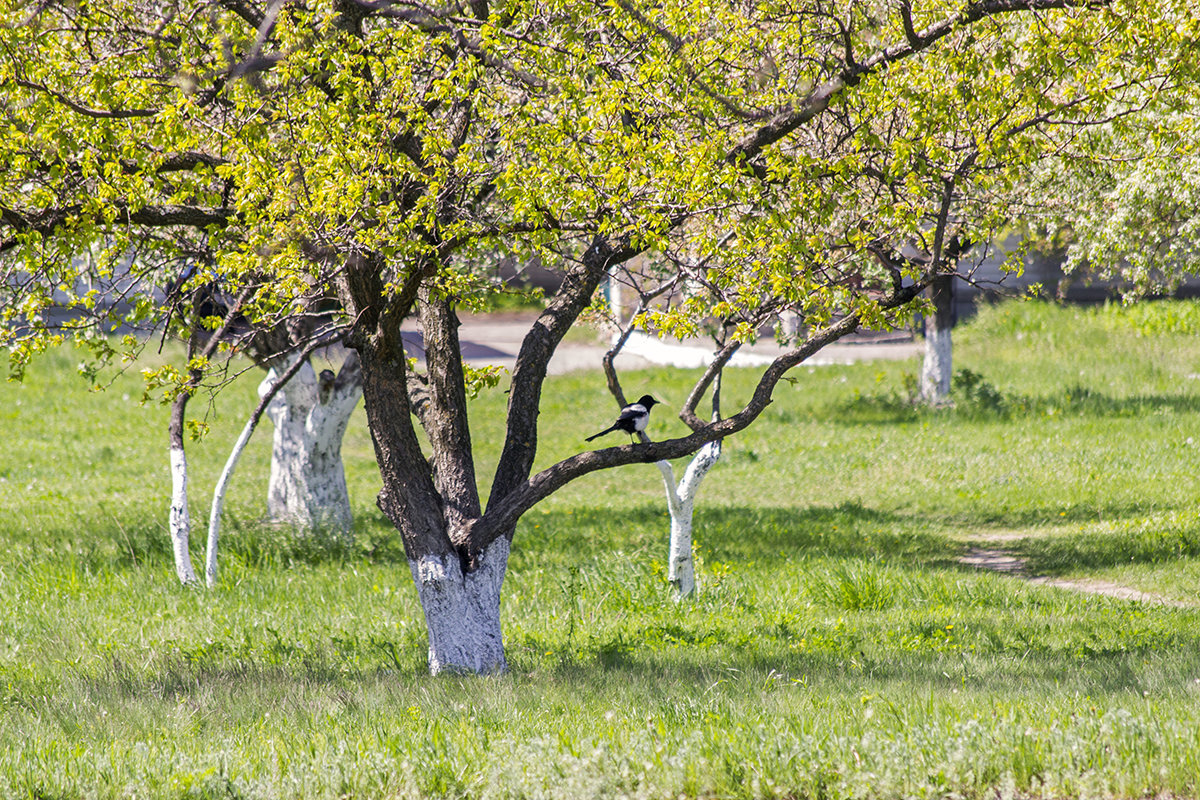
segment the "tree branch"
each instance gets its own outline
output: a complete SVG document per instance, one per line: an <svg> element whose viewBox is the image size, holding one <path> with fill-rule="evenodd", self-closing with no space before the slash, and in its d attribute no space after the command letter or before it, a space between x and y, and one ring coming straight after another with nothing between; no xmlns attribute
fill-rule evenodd
<svg viewBox="0 0 1200 800"><path fill-rule="evenodd" d="M58 91L51 89L44 84L26 80L21 78L12 78L13 82L22 87L46 94L65 107L83 116L95 119L122 119L145 118L156 116L160 111L156 109L99 109L90 107L75 101Z"/></svg>
<svg viewBox="0 0 1200 800"><path fill-rule="evenodd" d="M859 318L856 310L832 325L814 332L799 347L780 356L764 371L751 398L739 413L707 425L685 437L644 444L623 445L599 450L581 452L549 467L516 485L501 497L492 496L485 514L470 525L469 534L472 552L477 553L497 538L512 531L517 521L523 513L564 485L591 472L636 463L648 463L690 455L708 442L727 437L748 427L770 405L775 387L787 372L824 347L857 329ZM880 304L884 311L904 306L918 296L927 284L927 278L900 289Z"/></svg>
<svg viewBox="0 0 1200 800"><path fill-rule="evenodd" d="M587 306L611 265L623 262L638 252L629 245L627 236L615 245L597 235L583 257L581 267L568 274L555 298L538 318L524 338L512 373L504 449L496 469L489 498L489 506L525 480L531 470L537 447L537 423L541 393L549 361L562 338Z"/></svg>
<svg viewBox="0 0 1200 800"><path fill-rule="evenodd" d="M116 204L117 213L112 224L141 225L151 227L169 227L176 226L191 227L203 230L210 226L225 227L237 214L236 209L224 207L199 207L179 205L147 206L132 210L122 204ZM67 207L47 210L30 219L8 208L0 209L0 217L6 226L15 230L17 235L0 241L0 254L21 245L20 234L37 233L44 236L52 233L69 219L82 213L81 204Z"/></svg>
<svg viewBox="0 0 1200 800"><path fill-rule="evenodd" d="M903 43L890 46L851 66L815 88L798 103L782 111L752 133L743 138L726 156L726 162L737 165L746 165L767 147L777 142L824 111L834 96L871 74L927 49L956 30L999 14L1008 13L1069 8L1100 8L1109 6L1112 0L982 0L969 4L956 15L945 18L920 32L916 32Z"/></svg>

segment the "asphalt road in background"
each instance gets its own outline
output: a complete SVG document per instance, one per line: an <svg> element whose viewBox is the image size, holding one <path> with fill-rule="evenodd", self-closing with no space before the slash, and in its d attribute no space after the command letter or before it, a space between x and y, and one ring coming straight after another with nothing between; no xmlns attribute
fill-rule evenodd
<svg viewBox="0 0 1200 800"><path fill-rule="evenodd" d="M464 359L474 365L499 365L512 369L523 338L536 318L534 313L462 315L459 333ZM812 366L855 363L861 361L910 359L923 352L923 344L906 332L867 333L853 335L827 346L803 363ZM660 365L669 365L687 368L703 366L711 360L713 350L700 340L681 342L638 334L630 338L616 362L620 369L625 370ZM581 370L600 370L607 347L602 344L576 340L570 336L558 348L549 366L551 375ZM744 346L732 360L732 366L764 366L785 350L767 336L755 344ZM413 356L423 357L420 330L409 324L404 331L406 347Z"/></svg>

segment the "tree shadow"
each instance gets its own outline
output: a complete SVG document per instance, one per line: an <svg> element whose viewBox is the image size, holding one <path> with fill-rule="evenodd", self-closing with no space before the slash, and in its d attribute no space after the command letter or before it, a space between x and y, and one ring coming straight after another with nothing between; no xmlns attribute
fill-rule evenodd
<svg viewBox="0 0 1200 800"><path fill-rule="evenodd" d="M1133 564L1162 564L1200 556L1200 521L1193 520L1182 526L1165 524L1160 527L1147 523L1122 530L1097 532L1093 531L1017 540L1008 549L1026 560L1026 567L1032 574L1053 576L1079 569L1097 569Z"/></svg>
<svg viewBox="0 0 1200 800"><path fill-rule="evenodd" d="M966 386L951 393L952 404L937 408L916 404L909 394L895 391L856 395L852 398L831 406L827 417L838 425L900 424L932 419L951 419L981 421L1001 421L1023 416L1070 416L1106 418L1139 418L1160 413L1200 414L1200 395L1144 394L1117 396L1077 384L1043 396L1004 392L978 376Z"/></svg>
<svg viewBox="0 0 1200 800"><path fill-rule="evenodd" d="M1054 691L1091 695L1120 694L1142 686L1161 665L1174 674L1190 674L1200 667L1200 638L1195 629L1185 632L1170 624L1139 619L1111 639L1095 637L1096 620L1080 625L1074 635L1060 636L1047 633L1046 617L1036 616L1016 621L1002 615L973 619L966 623L976 635L974 640L940 650L897 648L896 641L912 623L897 622L895 631L873 630L855 632L855 622L850 618L848 641L797 649L807 631L792 631L762 622L745 631L744 639L708 652L704 641L682 642L678 651L648 648L637 636L623 633L597 643L590 651L574 653L540 670L583 691L594 692L597 686L638 687L649 686L709 688L724 681L747 681L754 689L799 687L820 692L824 686L836 694L849 685L885 685L903 693L919 686L949 690L972 689L987 693ZM536 665L519 663L530 674L539 674ZM513 661L524 662L519 652Z"/></svg>
<svg viewBox="0 0 1200 800"><path fill-rule="evenodd" d="M875 510L853 501L830 507L763 507L751 506L705 507L695 511L695 540L707 560L721 562L754 561L796 557L810 554L867 558L907 558L931 565L951 562L960 548L957 544L922 527L920 517ZM579 507L568 510L550 510L529 515L520 523L510 561L516 568L568 564L618 551L651 553L650 557L664 557L670 522L664 504L645 504L617 509L606 507Z"/></svg>
<svg viewBox="0 0 1200 800"><path fill-rule="evenodd" d="M953 566L968 546L962 539L995 531L1013 532L1028 528L1031 535L1002 545L1031 559L1040 575L1077 567L1102 567L1133 561L1152 563L1200 555L1200 520L1155 527L1146 516L1173 510L1131 503L1102 505L1042 506L1003 510L980 506L970 512L912 513L874 509L854 501L833 506L785 507L739 506L706 506L695 510L694 537L704 559L715 562L751 562L811 556L901 561L928 567ZM647 503L618 509L583 506L567 510L548 510L527 515L518 529L510 562L516 569L567 567L615 552L642 553L648 558L664 558L670 522L665 506ZM1115 532L1037 536L1037 528L1069 525L1090 526L1102 521Z"/></svg>

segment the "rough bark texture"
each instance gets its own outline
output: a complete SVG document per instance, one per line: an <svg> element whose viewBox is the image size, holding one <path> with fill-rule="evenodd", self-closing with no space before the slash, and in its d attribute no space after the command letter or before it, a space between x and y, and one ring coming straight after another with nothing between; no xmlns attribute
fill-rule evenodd
<svg viewBox="0 0 1200 800"><path fill-rule="evenodd" d="M186 453L181 443L182 436L178 446L173 435L170 450L170 466L172 481L172 494L169 515L169 528L172 544L176 574L181 583L188 584L196 582L197 578L192 565L189 552L190 522L188 506L188 469Z"/></svg>
<svg viewBox="0 0 1200 800"><path fill-rule="evenodd" d="M489 503L506 496L525 482L531 471L537 448L537 422L540 409L540 394L546 377L549 361L560 341L590 302L594 293L612 265L621 263L637 253L624 241L614 244L597 237L582 259L582 267L567 276L554 299L536 321L524 339L513 371L507 413L507 426L504 448L493 479ZM481 548L491 540L474 539L471 545Z"/></svg>
<svg viewBox="0 0 1200 800"><path fill-rule="evenodd" d="M428 375L429 402L423 418L424 426L430 442L435 485L445 504L446 521L451 529L460 529L470 520L479 517L480 506L469 426L466 412L467 404L460 344L458 334L459 320L447 300L426 297L420 303L420 315L424 337Z"/></svg>
<svg viewBox="0 0 1200 800"><path fill-rule="evenodd" d="M695 592L695 577L694 560L692 555L694 502L700 486L707 473L718 462L721 452L721 440L707 443L691 460L680 482L676 486L668 462L658 462L663 473L671 520L668 562L668 582L676 589L679 599L689 596Z"/></svg>
<svg viewBox="0 0 1200 800"><path fill-rule="evenodd" d="M500 596L510 548L508 539L501 537L477 555L473 571L464 572L457 557L425 555L409 562L426 620L429 639L429 668L433 674L450 671L482 674L503 671L506 667L500 621Z"/></svg>
<svg viewBox="0 0 1200 800"><path fill-rule="evenodd" d="M384 486L377 499L380 508L401 533L426 620L429 643L429 665L432 673L451 671L482 673L505 669L499 612L500 589L507 563L509 539L501 536L492 546L468 556L462 530L455 531L447 520L460 517L463 506L449 511L435 485L434 471L422 452L413 424L413 409L409 401L407 368L401 355L367 341L361 347L364 403ZM430 420L431 439L450 436L447 418L436 421L437 413L428 409L423 417Z"/></svg>
<svg viewBox="0 0 1200 800"><path fill-rule="evenodd" d="M935 405L947 402L951 387L952 365L952 344L954 276L941 275L935 278L929 289L935 312L926 317L924 326L926 345L920 380L920 394L923 402Z"/></svg>
<svg viewBox="0 0 1200 800"><path fill-rule="evenodd" d="M305 363L268 405L267 413L274 425L274 432L268 498L268 511L272 519L302 528L349 536L353 524L341 455L341 444L347 425L361 393L361 372L357 355L351 354L336 377L328 369L318 376L309 362ZM259 387L260 395L266 392L276 379L276 371L272 369Z"/></svg>

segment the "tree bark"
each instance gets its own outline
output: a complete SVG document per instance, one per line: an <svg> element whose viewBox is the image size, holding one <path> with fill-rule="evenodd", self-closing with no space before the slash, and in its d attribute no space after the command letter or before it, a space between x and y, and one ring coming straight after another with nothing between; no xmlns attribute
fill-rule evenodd
<svg viewBox="0 0 1200 800"><path fill-rule="evenodd" d="M407 390L407 368L402 358L369 342L361 349L364 403L384 486L378 497L378 505L401 534L426 621L429 644L429 665L431 672L491 672L505 669L499 612L500 590L506 569L510 538L503 535L475 554L468 554L464 529L450 521L459 519L463 506L449 507L437 490L433 472L420 447ZM436 481L449 480L443 474Z"/></svg>
<svg viewBox="0 0 1200 800"><path fill-rule="evenodd" d="M458 335L459 321L448 299L431 297L430 290L423 290L420 305L420 316L424 336L429 401L421 420L430 441L434 482L443 503L447 524L453 529L461 530L469 521L480 516L480 504L467 411L467 402L460 343Z"/></svg>
<svg viewBox="0 0 1200 800"><path fill-rule="evenodd" d="M506 571L510 545L508 538L500 537L476 556L472 571L463 571L459 557L429 554L410 560L410 566L426 621L429 640L428 662L431 673L454 672L485 674L506 670L500 615L501 590Z"/></svg>
<svg viewBox="0 0 1200 800"><path fill-rule="evenodd" d="M676 486L669 462L661 460L658 465L663 475L671 520L668 560L668 581L675 589L679 600L695 593L695 572L692 548L693 536L694 501L704 477L719 459L721 452L721 439L705 444L690 461L680 482Z"/></svg>
<svg viewBox="0 0 1200 800"><path fill-rule="evenodd" d="M172 430L169 452L172 483L172 494L169 515L169 527L176 574L181 583L188 584L198 582L190 557L189 547L190 533L190 522L188 506L188 467L186 453L182 443L182 435L177 437Z"/></svg>
<svg viewBox="0 0 1200 800"><path fill-rule="evenodd" d="M351 352L337 376L327 369L319 377L307 361L275 396L266 411L274 426L272 457L268 494L268 512L271 519L305 529L348 537L352 528L352 517L341 455L341 446L347 425L361 393L361 371L357 354ZM273 368L259 387L260 396L265 394L277 378Z"/></svg>
<svg viewBox="0 0 1200 800"><path fill-rule="evenodd" d="M933 313L926 316L924 323L926 345L920 380L920 395L922 402L932 405L939 405L947 402L951 387L952 365L952 343L954 284L954 275L939 275L934 278L929 290L934 309Z"/></svg>

